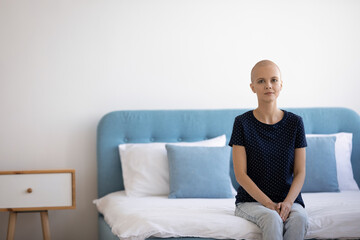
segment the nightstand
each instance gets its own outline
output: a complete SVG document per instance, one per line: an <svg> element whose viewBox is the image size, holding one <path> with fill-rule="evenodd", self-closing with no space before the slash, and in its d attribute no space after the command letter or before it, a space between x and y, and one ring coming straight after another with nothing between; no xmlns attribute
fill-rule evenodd
<svg viewBox="0 0 360 240"><path fill-rule="evenodd" d="M7 236L7 240L13 240L14 238L17 213L35 212L39 212L41 217L42 229L44 240L50 240L50 232L48 216L48 210L71 209L75 209L76 205L75 196L75 170L68 169L66 170L45 170L23 171L0 171L0 190L1 194L0 203L0 211L9 211L9 220Z"/></svg>

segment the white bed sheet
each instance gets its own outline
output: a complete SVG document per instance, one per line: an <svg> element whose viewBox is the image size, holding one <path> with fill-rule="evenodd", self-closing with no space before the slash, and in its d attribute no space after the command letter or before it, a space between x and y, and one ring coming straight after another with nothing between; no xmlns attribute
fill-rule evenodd
<svg viewBox="0 0 360 240"><path fill-rule="evenodd" d="M234 199L168 199L167 196L157 196L137 198L127 197L124 191L112 193L100 199L93 200L97 207L98 211L104 215L105 220L111 228L113 233L121 239L128 240L141 240L151 236L158 237L196 237L226 239L261 239L261 231L256 225L244 219L234 216ZM306 209L309 219L309 227L306 238L345 238L349 239L360 238L360 191L347 191L349 192L331 193L309 193L303 194L303 198L306 205Z"/></svg>

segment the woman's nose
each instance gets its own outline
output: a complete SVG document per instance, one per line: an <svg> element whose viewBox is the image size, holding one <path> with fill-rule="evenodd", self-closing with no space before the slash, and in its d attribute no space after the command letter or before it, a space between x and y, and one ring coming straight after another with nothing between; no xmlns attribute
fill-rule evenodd
<svg viewBox="0 0 360 240"><path fill-rule="evenodd" d="M272 87L271 83L266 83L265 88L267 89L271 89Z"/></svg>

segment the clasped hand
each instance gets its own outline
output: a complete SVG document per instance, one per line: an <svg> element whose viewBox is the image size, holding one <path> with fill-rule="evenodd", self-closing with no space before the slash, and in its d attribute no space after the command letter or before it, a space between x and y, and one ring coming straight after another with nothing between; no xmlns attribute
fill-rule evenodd
<svg viewBox="0 0 360 240"><path fill-rule="evenodd" d="M288 202L284 201L277 204L276 203L272 203L271 206L266 206L269 208L276 211L280 216L283 221L285 222L289 215L291 210L292 204Z"/></svg>
<svg viewBox="0 0 360 240"><path fill-rule="evenodd" d="M287 202L281 202L277 204L277 206L276 210L279 214L283 221L287 221L286 220L288 217L290 213L292 207L291 203Z"/></svg>

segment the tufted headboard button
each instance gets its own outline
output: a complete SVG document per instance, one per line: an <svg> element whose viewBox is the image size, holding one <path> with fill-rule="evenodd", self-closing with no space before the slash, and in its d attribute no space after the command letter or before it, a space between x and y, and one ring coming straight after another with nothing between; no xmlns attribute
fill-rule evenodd
<svg viewBox="0 0 360 240"><path fill-rule="evenodd" d="M180 142L183 140L180 136L177 140Z"/></svg>

